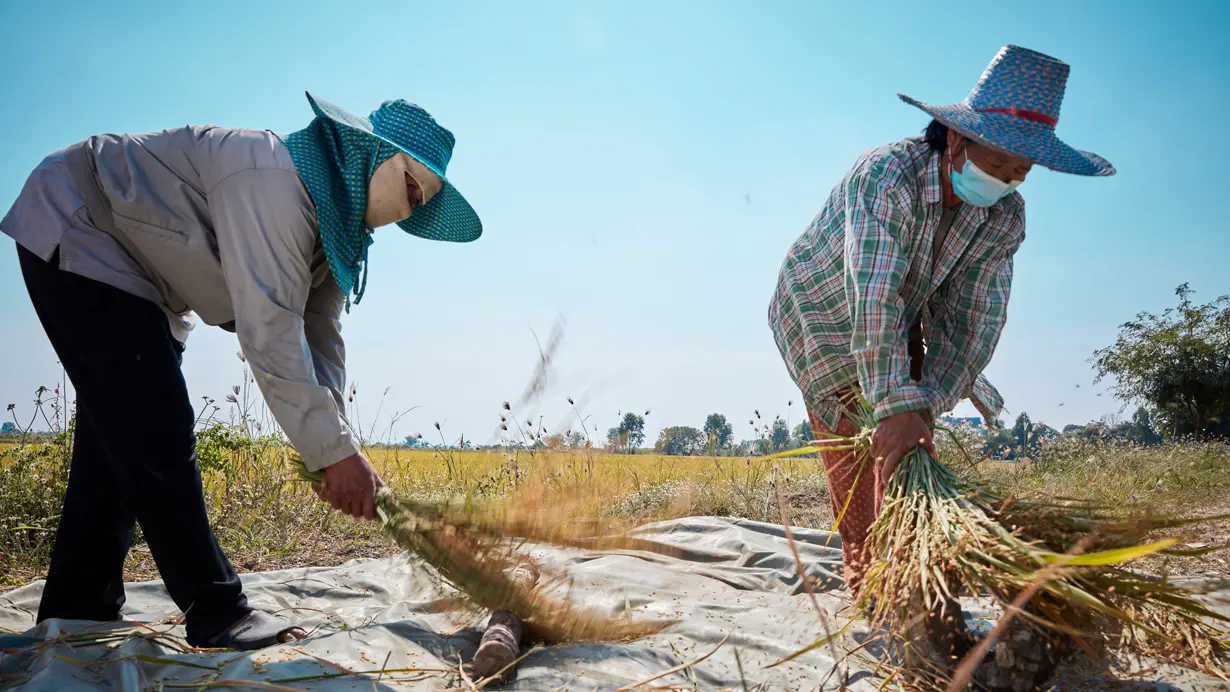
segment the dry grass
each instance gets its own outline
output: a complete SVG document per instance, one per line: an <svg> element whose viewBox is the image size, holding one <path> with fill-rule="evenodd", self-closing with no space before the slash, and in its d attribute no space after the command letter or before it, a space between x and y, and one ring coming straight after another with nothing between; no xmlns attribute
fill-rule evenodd
<svg viewBox="0 0 1230 692"><path fill-rule="evenodd" d="M367 454L389 485L403 496L432 501L461 497L504 498L536 470L549 468L557 486L597 488L594 515L626 517L644 522L691 515L732 516L773 522L777 510L768 501L778 485L796 525L817 528L832 526L828 490L819 462L811 458L784 459L774 462L758 458L605 454L597 451L520 452L413 450L402 447L372 447ZM356 557L390 555L401 549L372 524L357 522L331 511L295 479L282 447L270 441L243 435L223 446L221 455L202 454L203 475L211 518L224 548L241 571L336 563ZM1033 462L982 462L972 469L961 466L956 448L941 443L941 457L962 475L994 484L1006 492L1086 499L1129 509L1133 502L1187 514L1224 512L1230 503L1230 451L1223 445L1178 444L1152 448L1065 442L1049 447ZM15 586L43 576L67 477L65 439L55 439L20 447L10 443L0 454L0 574L6 575L3 586ZM1163 564L1230 578L1230 565L1217 555L1200 558L1167 558ZM139 538L126 566L129 579L155 577L157 573ZM1230 540L1227 526L1212 525L1213 536L1200 542ZM200 447L216 443L218 435L205 434Z"/></svg>
<svg viewBox="0 0 1230 692"><path fill-rule="evenodd" d="M819 462L811 457L778 460L779 472L774 478L775 462L757 458L604 454L598 451L521 452L413 450L402 447L373 447L366 452L387 483L402 495L430 501L467 496L491 498L504 497L536 469L551 467L557 485L601 488L599 514L651 521L686 515L719 515L773 521L777 511L767 502L774 482L779 485L796 525L821 528L832 525L828 491ZM208 463L202 454L202 471L211 517L220 540L239 568L246 571L339 561L365 555L387 555L399 549L372 525L353 521L329 510L295 480L282 448L271 441L242 436L223 450L224 463ZM1230 503L1230 451L1223 445L1176 444L1153 448L1068 442L1050 446L1033 462L982 462L972 469L962 467L956 449L941 442L941 457L962 475L989 482L1005 490L1054 497L1074 497L1129 508L1133 502L1186 513L1217 513ZM0 574L8 574L10 586L39 576L44 568L67 477L63 439L0 449ZM138 544L129 561L130 577L149 576L151 565ZM203 434L202 448L216 439ZM26 525L38 530L13 530ZM1207 559L1194 566L1209 567Z"/></svg>
<svg viewBox="0 0 1230 692"><path fill-rule="evenodd" d="M790 500L797 524L821 528L831 522L826 484L817 460L801 459L782 465L775 475L773 462L762 459L603 454L598 452L492 452L375 447L367 454L386 482L400 496L430 503L467 498L494 500L511 497L532 478L543 476L555 490L570 489L576 496L587 498L583 511L590 516L625 518L640 523L690 515L722 515L772 521L777 511L766 502L777 487ZM211 521L223 547L240 572L335 563L358 557L388 556L403 549L374 523L356 521L330 510L295 475L284 448L272 440L242 436L226 441L222 454L201 453L202 474ZM0 456L0 574L4 575L0 588L19 585L44 576L65 485L68 451L63 438L6 449ZM156 570L138 531L136 546L125 565L127 579L156 578ZM204 451L217 442L218 434L205 434L198 446Z"/></svg>

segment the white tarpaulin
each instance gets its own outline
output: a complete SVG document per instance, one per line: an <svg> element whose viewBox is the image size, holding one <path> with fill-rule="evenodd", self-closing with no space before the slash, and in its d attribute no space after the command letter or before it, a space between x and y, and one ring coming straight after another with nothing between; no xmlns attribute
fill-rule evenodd
<svg viewBox="0 0 1230 692"><path fill-rule="evenodd" d="M459 659L469 660L477 646L486 618L457 608L453 591L441 585L430 569L404 555L380 560L358 560L339 566L241 575L252 606L279 613L312 631L308 639L256 652L184 653L173 642L139 635L152 629L182 635L178 626L52 621L33 627L42 582L0 595L0 648L0 688L38 691L195 689L198 682L245 681L248 689L328 690L470 689L457 672ZM864 621L856 621L840 640L775 668L766 667L825 635L825 625L802 588L792 553L779 525L703 516L655 524L642 528L641 536L684 549L680 558L635 551L591 552L540 547L527 548L547 568L563 569L574 580L569 598L615 616L642 619L672 618L680 621L657 635L625 644L576 643L533 650L519 665L516 678L498 688L527 690L616 690L685 664L713 650L729 634L724 644L705 660L654 681L650 686L703 690L731 689L812 690L833 670L834 660L869 637ZM829 584L816 596L829 628L841 629L854 614L840 580L840 540L825 531L794 529L793 534L807 574ZM125 618L153 624L179 614L159 581L128 584ZM884 678L875 672L874 646L846 659L824 686L836 690L841 676L850 690L875 690ZM1183 671L1165 670L1152 677L1167 682L1155 689L1226 689L1217 681ZM118 631L134 634L93 645L53 641L59 633ZM994 616L967 601L970 618Z"/></svg>

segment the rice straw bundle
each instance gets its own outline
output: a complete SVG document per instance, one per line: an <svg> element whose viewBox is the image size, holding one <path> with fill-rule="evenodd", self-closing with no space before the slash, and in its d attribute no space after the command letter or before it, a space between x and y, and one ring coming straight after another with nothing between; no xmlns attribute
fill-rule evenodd
<svg viewBox="0 0 1230 692"><path fill-rule="evenodd" d="M657 633L674 622L667 620L636 622L608 617L598 612L550 599L545 593L547 586L560 583L559 576L528 586L511 575L515 567L528 563L541 573L542 567L517 551L517 542L528 541L566 547L651 550L669 554L671 549L626 536L599 536L609 525L566 520L557 499L554 512L533 506L543 498L530 495L505 504L425 502L400 497L388 487L378 490L374 505L383 530L404 548L432 566L443 579L464 596L467 606L490 611L506 610L520 617L531 637L548 644L570 641L623 641ZM296 454L290 459L301 480L318 484L324 472L310 472Z"/></svg>
<svg viewBox="0 0 1230 692"><path fill-rule="evenodd" d="M950 637L965 627L960 613L948 611L962 592L989 596L1004 606L1039 582L1040 586L1016 616L1020 623L1061 638L1066 635L1089 651L1115 648L1174 663L1229 680L1224 656L1230 649L1230 639L1223 625L1230 620L1195 599L1197 592L1155 576L1127 570L1122 564L1154 553L1193 554L1172 550L1178 539L1148 540L1157 530L1224 519L1220 516L1191 520L1147 516L1116 520L1111 512L1087 503L1064 504L1006 498L985 485L959 476L919 446L902 460L888 484L878 518L871 528L866 549L871 563L857 601L871 622L907 648L907 660L928 670L910 672L937 684L954 661L934 661L938 646L934 639L919 641L927 628L947 630ZM856 445L867 448L876 422L865 400L859 407L863 432L852 438L830 436L832 446L822 443L796 453ZM911 645L921 654L910 657Z"/></svg>
<svg viewBox="0 0 1230 692"><path fill-rule="evenodd" d="M1129 571L1118 565L1171 547L1177 539L1142 543L1158 522L1135 521L1132 533L1101 532L1098 520L1063 514L1022 501L1006 503L985 489L960 478L921 449L912 453L890 480L880 517L871 529L867 547L876 563L869 573L861 601L870 606L872 622L904 634L908 617L920 615L905 608L915 596L928 612L953 599L961 585L973 593L990 595L1004 605L1039 580L1040 572L1066 559L1064 549L1083 544L1086 552L1066 560L1065 566L1047 579L1020 617L1039 626L1098 643L1113 622L1123 623L1130 634L1120 643L1134 650L1224 677L1226 672L1216 659L1227 647L1226 633L1213 627L1206 619L1227 620L1204 606L1182 588L1161 578ZM1088 623L1098 628L1093 633L1082 633L1076 623ZM997 511L1006 504L1014 507L1010 514Z"/></svg>

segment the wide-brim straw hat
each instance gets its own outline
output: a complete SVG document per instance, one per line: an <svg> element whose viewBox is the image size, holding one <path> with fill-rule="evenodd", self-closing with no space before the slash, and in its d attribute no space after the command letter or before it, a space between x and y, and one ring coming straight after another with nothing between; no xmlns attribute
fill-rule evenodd
<svg viewBox="0 0 1230 692"><path fill-rule="evenodd" d="M1067 63L1042 53L1010 44L1003 47L990 63L973 89L963 102L949 105L934 105L921 102L903 94L897 94L903 101L919 108L947 126L989 147L1010 155L1026 158L1048 169L1083 176L1110 176L1117 172L1108 161L1096 154L1073 148L1056 137L1056 129L1070 68Z"/></svg>
<svg viewBox="0 0 1230 692"><path fill-rule="evenodd" d="M440 124L425 110L402 99L386 101L366 118L354 115L331 103L307 93L307 98L316 115L327 118L340 125L358 130L387 142L422 164L438 176L443 184L441 190L426 203L414 209L412 216L396 223L401 229L416 236L432 240L458 242L471 242L482 235L482 224L475 210L445 175L455 141L454 135Z"/></svg>

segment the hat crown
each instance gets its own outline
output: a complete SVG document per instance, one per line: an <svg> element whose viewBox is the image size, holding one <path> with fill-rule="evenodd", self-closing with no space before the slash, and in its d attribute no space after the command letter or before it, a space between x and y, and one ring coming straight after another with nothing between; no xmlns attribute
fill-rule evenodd
<svg viewBox="0 0 1230 692"><path fill-rule="evenodd" d="M425 164L443 177L452 154L455 138L451 131L443 127L424 109L403 99L386 101L369 116L373 132L379 136L389 140L413 154Z"/></svg>
<svg viewBox="0 0 1230 692"><path fill-rule="evenodd" d="M977 111L990 110L1022 111L1040 114L1053 121L1058 121L1070 67L1067 63L1036 51L1013 45L1006 45L992 60L966 99L967 105Z"/></svg>

